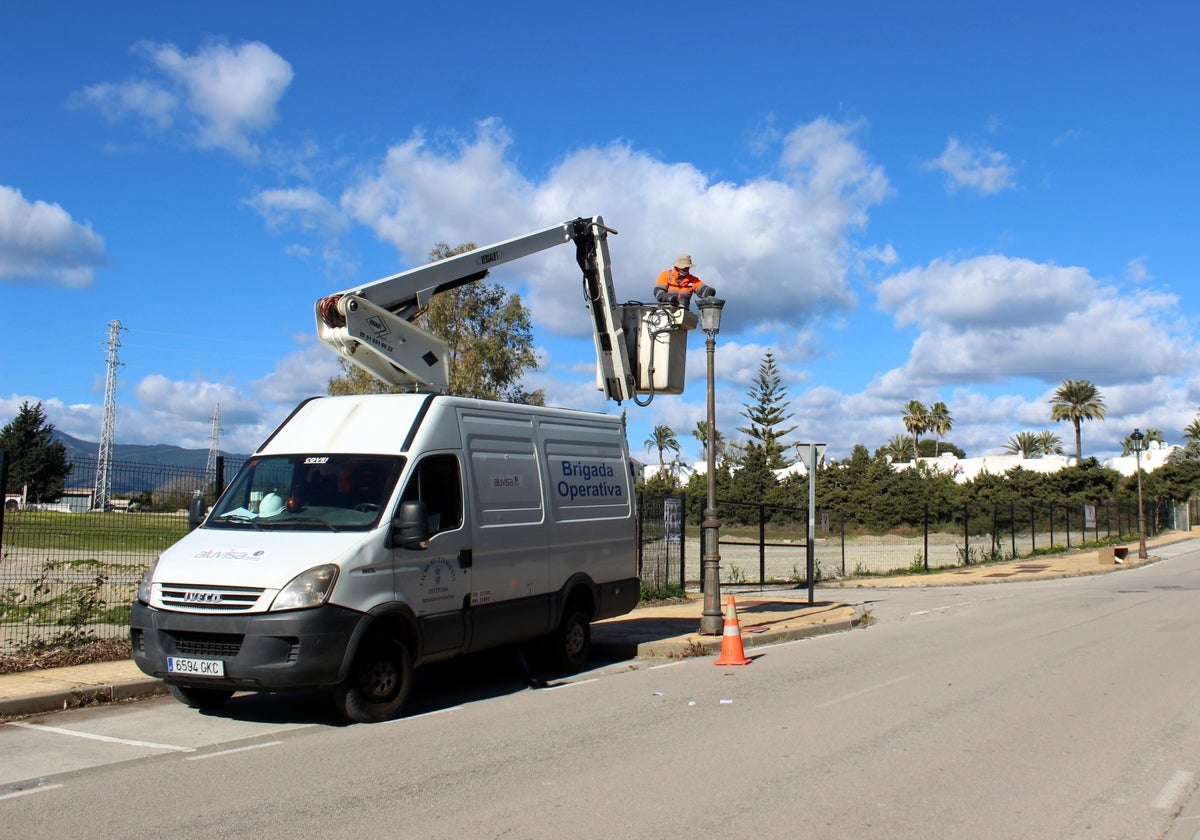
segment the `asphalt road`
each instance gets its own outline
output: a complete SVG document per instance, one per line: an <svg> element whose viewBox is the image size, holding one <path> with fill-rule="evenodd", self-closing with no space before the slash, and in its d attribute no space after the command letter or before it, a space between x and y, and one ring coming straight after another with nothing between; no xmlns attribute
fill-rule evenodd
<svg viewBox="0 0 1200 840"><path fill-rule="evenodd" d="M238 697L219 714L201 715L167 699L72 711L0 726L0 822L8 836L205 836L322 837L355 835L449 837L820 837L1157 838L1172 830L1197 831L1189 803L1200 779L1200 659L1194 653L1200 625L1200 551L1190 543L1161 548L1162 562L1105 575L1029 583L828 593L837 600L859 599L876 620L871 627L756 650L748 667L714 667L711 657L664 664L608 662L550 689L528 690L504 653L428 670L408 716L384 725L341 726L323 698Z"/></svg>

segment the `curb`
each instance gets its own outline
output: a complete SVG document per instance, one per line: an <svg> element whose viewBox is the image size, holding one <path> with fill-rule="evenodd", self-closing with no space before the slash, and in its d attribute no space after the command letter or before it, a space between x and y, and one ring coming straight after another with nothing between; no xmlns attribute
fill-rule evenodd
<svg viewBox="0 0 1200 840"><path fill-rule="evenodd" d="M593 650L641 659L679 659L720 654L722 636L695 636L683 639L672 639L639 643L618 641L593 643ZM830 633L848 631L860 625L860 617L855 616L847 618L841 618L818 624L812 623L758 632L742 630L743 647L748 649Z"/></svg>
<svg viewBox="0 0 1200 840"><path fill-rule="evenodd" d="M148 678L116 683L63 689L17 697L0 699L0 718L27 716L88 706L156 696L168 693L165 685L160 679Z"/></svg>

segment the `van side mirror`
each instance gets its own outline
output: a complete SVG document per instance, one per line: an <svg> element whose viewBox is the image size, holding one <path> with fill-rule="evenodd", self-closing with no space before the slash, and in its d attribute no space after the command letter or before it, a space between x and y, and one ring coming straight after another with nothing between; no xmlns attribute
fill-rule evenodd
<svg viewBox="0 0 1200 840"><path fill-rule="evenodd" d="M188 531L193 530L203 522L204 518L205 508L204 500L198 492L192 499L189 505L187 521L188 521Z"/></svg>
<svg viewBox="0 0 1200 840"><path fill-rule="evenodd" d="M392 523L392 533L394 545L398 547L413 549L427 547L429 539L428 510L425 502L416 500L402 502Z"/></svg>

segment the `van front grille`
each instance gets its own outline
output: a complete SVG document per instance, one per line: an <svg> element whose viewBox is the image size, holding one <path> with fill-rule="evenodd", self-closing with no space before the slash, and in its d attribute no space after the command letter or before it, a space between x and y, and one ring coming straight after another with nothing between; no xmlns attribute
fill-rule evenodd
<svg viewBox="0 0 1200 840"><path fill-rule="evenodd" d="M264 592L263 588L163 583L161 589L161 603L164 608L185 611L226 613L247 611L253 609Z"/></svg>

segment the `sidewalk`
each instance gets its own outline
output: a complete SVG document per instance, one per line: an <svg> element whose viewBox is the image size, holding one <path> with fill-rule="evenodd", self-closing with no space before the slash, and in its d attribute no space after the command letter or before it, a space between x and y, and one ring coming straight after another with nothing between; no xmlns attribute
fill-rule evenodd
<svg viewBox="0 0 1200 840"><path fill-rule="evenodd" d="M55 669L0 675L0 718L45 713L75 706L153 696L167 692L162 681L144 675L130 659ZM686 601L642 606L627 615L594 623L592 630L592 650L599 656L651 659L719 655L722 636L701 636L698 632L703 604L700 595L692 594ZM833 601L819 601L809 606L806 589L760 591L728 586L723 589L721 607L724 613L729 595L734 596L744 649L855 627L858 617L855 606ZM822 590L937 586L1009 582L1105 573L1153 562L1155 556L1140 561L1134 544L1120 565L1095 550L953 569L932 574L862 578L822 582ZM1193 538L1190 534L1172 534L1146 541L1150 548Z"/></svg>

